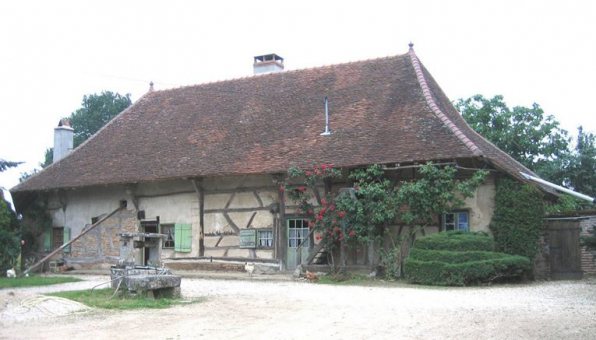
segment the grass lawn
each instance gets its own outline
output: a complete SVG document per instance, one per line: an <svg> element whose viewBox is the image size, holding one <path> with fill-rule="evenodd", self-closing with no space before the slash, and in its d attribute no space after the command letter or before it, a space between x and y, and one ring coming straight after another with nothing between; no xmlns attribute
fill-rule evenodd
<svg viewBox="0 0 596 340"><path fill-rule="evenodd" d="M158 309L163 308L167 308L178 305L187 305L193 303L198 303L206 300L204 299L183 300L181 299L157 299L153 300L143 296L131 297L127 297L125 293L118 292L117 295L110 299L113 293L113 289L108 288L104 289L97 289L91 292L91 290L77 291L69 291L47 294L50 296L56 296L65 298L79 302L91 307L110 309L117 309L121 310L128 309L136 309L153 308Z"/></svg>
<svg viewBox="0 0 596 340"><path fill-rule="evenodd" d="M41 286L57 284L71 282L77 282L83 280L77 278L71 277L51 277L33 276L28 277L14 278L10 278L4 277L0 278L0 289L9 288L25 287L34 286Z"/></svg>

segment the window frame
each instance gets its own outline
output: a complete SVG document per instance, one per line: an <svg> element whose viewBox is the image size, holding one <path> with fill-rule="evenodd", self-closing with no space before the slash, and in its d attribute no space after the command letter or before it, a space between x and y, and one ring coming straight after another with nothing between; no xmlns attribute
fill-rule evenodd
<svg viewBox="0 0 596 340"><path fill-rule="evenodd" d="M257 239L256 248L259 249L273 249L275 245L275 240L273 228L258 228L256 229L257 233ZM271 245L269 246L265 245L265 246L261 245L261 233L266 233L264 232L271 233L271 238L268 237L264 240L271 240Z"/></svg>
<svg viewBox="0 0 596 340"><path fill-rule="evenodd" d="M308 228L308 220L306 217L296 216L288 217L286 219L287 238L286 243L288 249L297 249L300 244L303 249L309 249L311 245L311 237L307 237L310 232L310 228ZM300 237L295 237L297 236L292 237L290 231L290 221L301 221L303 226L301 228L293 228L296 229L301 229ZM291 243L291 239L298 240L302 240L302 243L296 243L296 247L292 247ZM304 231L306 231L306 235L302 235Z"/></svg>
<svg viewBox="0 0 596 340"><path fill-rule="evenodd" d="M163 229L164 227L170 229L172 238L173 239L169 240L167 238L163 240L162 245L162 249L175 249L175 223L160 223L159 226L159 230L160 234L166 234ZM171 247L165 245L169 242L171 242Z"/></svg>
<svg viewBox="0 0 596 340"><path fill-rule="evenodd" d="M440 230L441 232L450 231L461 231L470 232L470 210L455 210L457 211L452 211L448 213L441 215L441 225ZM447 224L446 219L447 221L447 215L454 215L454 220L453 224L455 229L447 230L446 226ZM460 229L460 215L466 215L466 229Z"/></svg>

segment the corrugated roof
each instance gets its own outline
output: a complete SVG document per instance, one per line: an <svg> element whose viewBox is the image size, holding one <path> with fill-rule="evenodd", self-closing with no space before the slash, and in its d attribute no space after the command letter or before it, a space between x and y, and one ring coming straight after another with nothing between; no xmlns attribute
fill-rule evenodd
<svg viewBox="0 0 596 340"><path fill-rule="evenodd" d="M305 167L321 163L332 163L339 167L384 163L397 163L432 160L485 157L498 168L520 179L518 171L531 172L473 131L464 121L434 80L411 51L404 55L296 71L290 71L148 93L63 159L23 182L10 191L18 192L207 176L286 172L290 164ZM331 136L320 136L325 127L325 97L329 98Z"/></svg>

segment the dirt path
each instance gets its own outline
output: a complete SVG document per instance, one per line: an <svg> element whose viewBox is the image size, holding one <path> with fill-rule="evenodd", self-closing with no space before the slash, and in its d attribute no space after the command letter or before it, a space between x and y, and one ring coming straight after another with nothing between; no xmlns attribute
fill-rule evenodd
<svg viewBox="0 0 596 340"><path fill-rule="evenodd" d="M42 317L25 320L10 319L5 309L1 319L0 338L19 339L84 339L134 339L138 338L161 339L246 339L320 339L324 338L345 339L437 339L441 338L452 339L591 339L596 338L596 281L568 282L549 282L510 286L471 288L367 287L351 287L318 285L301 282L269 282L184 279L182 289L185 297L207 297L207 302L163 310L151 310L116 312L94 311L90 314L60 317ZM35 292L38 288L13 290L14 296L22 297ZM0 301L6 301L7 291L0 291ZM64 284L64 289L72 289L72 284ZM63 289L54 285L53 290Z"/></svg>

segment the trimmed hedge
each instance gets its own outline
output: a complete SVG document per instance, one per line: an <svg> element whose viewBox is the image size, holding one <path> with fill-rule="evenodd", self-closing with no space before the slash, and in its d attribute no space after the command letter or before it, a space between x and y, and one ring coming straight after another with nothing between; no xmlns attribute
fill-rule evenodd
<svg viewBox="0 0 596 340"><path fill-rule="evenodd" d="M443 232L420 238L415 241L414 248L428 250L439 250L462 251L494 251L495 248L494 239L490 236L484 233L474 233L459 231L451 231L449 232Z"/></svg>
<svg viewBox="0 0 596 340"><path fill-rule="evenodd" d="M503 258L507 254L485 251L471 251L467 252L436 250L432 250L412 249L409 254L410 258L422 261L436 261L454 264L477 261L481 261L499 259Z"/></svg>
<svg viewBox="0 0 596 340"><path fill-rule="evenodd" d="M530 260L526 257L493 252L494 242L491 237L485 234L458 232L446 232L420 238L416 240L408 258L404 263L404 273L409 282L433 285L464 286L486 283L498 278L520 276L531 267Z"/></svg>

